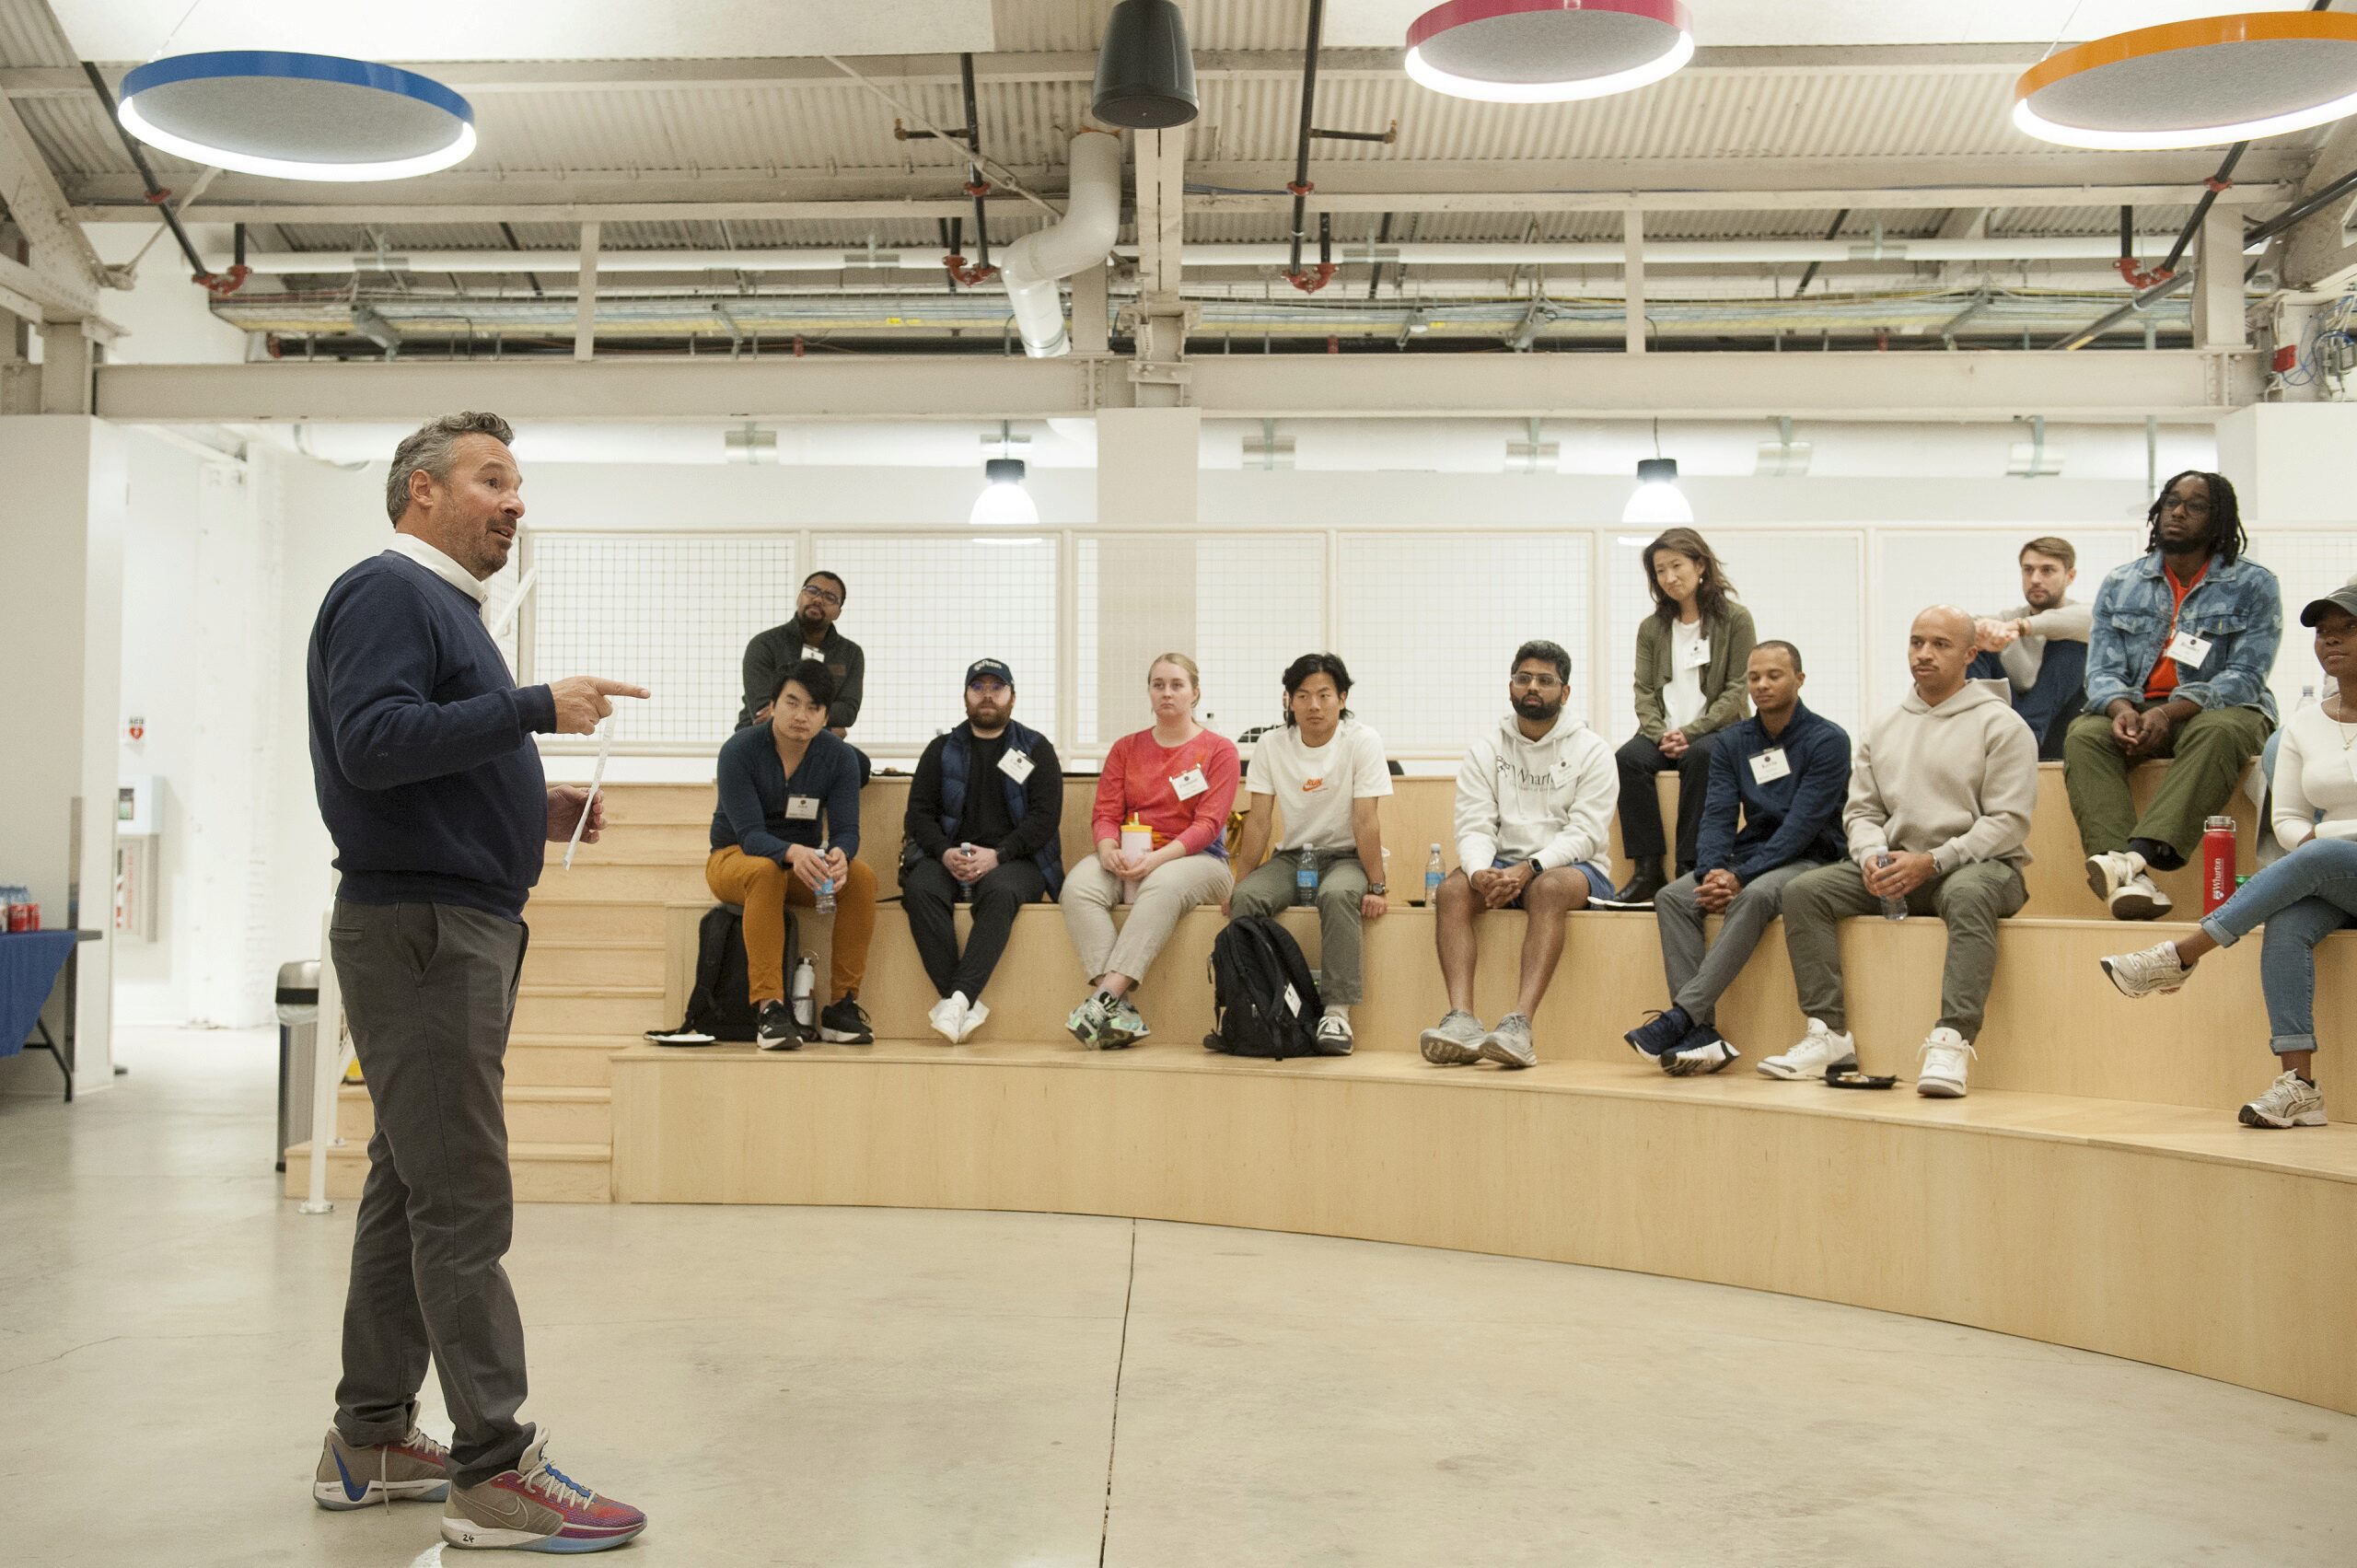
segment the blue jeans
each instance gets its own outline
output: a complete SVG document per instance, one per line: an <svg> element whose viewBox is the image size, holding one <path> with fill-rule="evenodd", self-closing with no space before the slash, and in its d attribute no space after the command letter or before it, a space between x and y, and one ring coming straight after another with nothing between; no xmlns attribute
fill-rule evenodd
<svg viewBox="0 0 2357 1568"><path fill-rule="evenodd" d="M2223 948L2264 924L2260 981L2270 1026L2270 1050L2279 1054L2314 1050L2314 947L2326 935L2357 922L2357 841L2311 839L2257 874L2235 896L2199 923Z"/></svg>

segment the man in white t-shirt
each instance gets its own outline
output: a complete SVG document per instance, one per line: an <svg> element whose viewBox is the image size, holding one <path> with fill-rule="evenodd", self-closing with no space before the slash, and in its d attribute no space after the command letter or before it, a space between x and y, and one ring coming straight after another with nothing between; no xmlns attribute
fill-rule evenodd
<svg viewBox="0 0 2357 1568"><path fill-rule="evenodd" d="M1228 905L1231 915L1271 914L1295 902L1306 877L1319 913L1321 942L1318 991L1325 1008L1315 1036L1320 1054L1347 1055L1353 1042L1347 1010L1363 996L1363 922L1382 917L1387 906L1376 802L1393 791L1380 738L1348 714L1350 674L1341 659L1329 652L1302 655L1284 671L1285 721L1257 741L1247 777L1251 804L1235 865L1253 868L1235 887ZM1279 816L1283 821L1277 854L1260 865Z"/></svg>

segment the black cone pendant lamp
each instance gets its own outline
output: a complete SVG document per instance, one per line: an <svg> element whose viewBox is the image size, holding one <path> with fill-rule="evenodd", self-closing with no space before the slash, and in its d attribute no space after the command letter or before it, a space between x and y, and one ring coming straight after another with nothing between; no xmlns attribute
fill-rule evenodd
<svg viewBox="0 0 2357 1568"><path fill-rule="evenodd" d="M1185 124L1197 118L1199 105L1185 21L1174 0L1119 0L1108 21L1096 74L1092 110L1095 118L1105 124L1141 130L1160 130Z"/></svg>

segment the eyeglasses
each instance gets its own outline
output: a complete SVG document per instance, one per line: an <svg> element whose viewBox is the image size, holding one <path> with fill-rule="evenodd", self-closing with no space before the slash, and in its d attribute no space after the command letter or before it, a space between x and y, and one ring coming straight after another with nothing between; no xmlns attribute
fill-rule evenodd
<svg viewBox="0 0 2357 1568"><path fill-rule="evenodd" d="M1511 678L1511 686L1515 689L1533 688L1543 691L1558 689L1565 684L1556 677L1516 672Z"/></svg>
<svg viewBox="0 0 2357 1568"><path fill-rule="evenodd" d="M816 598L832 607L839 607L844 602L842 595L830 589L813 585L805 585L801 591L804 596Z"/></svg>
<svg viewBox="0 0 2357 1568"><path fill-rule="evenodd" d="M2205 497L2188 498L2171 495L2162 499L2161 509L2165 512L2173 509L2181 510L2190 517L2205 517L2211 514L2212 508L2211 501Z"/></svg>

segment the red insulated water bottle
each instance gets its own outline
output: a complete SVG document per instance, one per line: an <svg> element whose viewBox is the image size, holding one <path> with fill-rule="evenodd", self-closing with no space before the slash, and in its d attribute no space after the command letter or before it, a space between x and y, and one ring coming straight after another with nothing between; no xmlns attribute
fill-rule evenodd
<svg viewBox="0 0 2357 1568"><path fill-rule="evenodd" d="M2206 819L2201 842L2202 869L2202 904L2204 916L2214 912L2234 894L2235 882L2235 822L2230 816L2213 816Z"/></svg>

